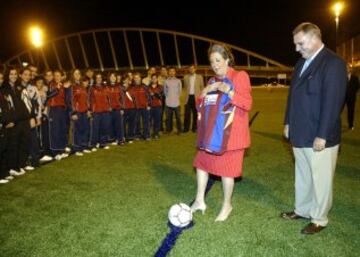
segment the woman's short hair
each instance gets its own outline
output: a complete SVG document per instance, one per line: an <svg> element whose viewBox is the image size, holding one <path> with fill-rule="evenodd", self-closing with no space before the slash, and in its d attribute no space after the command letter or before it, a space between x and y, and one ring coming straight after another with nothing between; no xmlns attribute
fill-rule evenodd
<svg viewBox="0 0 360 257"><path fill-rule="evenodd" d="M234 58L233 54L232 54L230 49L226 45L220 44L211 44L208 50L208 57L210 60L210 55L213 53L219 53L225 60L229 60L228 63L229 67L230 66L234 65Z"/></svg>

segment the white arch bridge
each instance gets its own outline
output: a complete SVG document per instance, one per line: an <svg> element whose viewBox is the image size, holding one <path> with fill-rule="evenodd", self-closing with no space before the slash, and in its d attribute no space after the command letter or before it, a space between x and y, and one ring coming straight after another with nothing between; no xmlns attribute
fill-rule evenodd
<svg viewBox="0 0 360 257"><path fill-rule="evenodd" d="M70 70L76 68L83 69L90 66L97 70L106 71L114 70L118 71L135 70L142 72L152 66L174 66L179 69L178 74L182 75L186 67L191 64L196 64L199 72L206 76L212 74L207 57L207 49L211 43L221 43L227 45L233 52L236 63L235 68L246 70L252 78L276 78L278 74L286 74L290 78L292 68L259 54L236 46L212 39L195 35L167 30L144 28L105 28L74 33L62 36L47 42L39 49L34 48L25 50L7 60L4 65L20 65L24 62L34 63L42 69L55 69Z"/></svg>

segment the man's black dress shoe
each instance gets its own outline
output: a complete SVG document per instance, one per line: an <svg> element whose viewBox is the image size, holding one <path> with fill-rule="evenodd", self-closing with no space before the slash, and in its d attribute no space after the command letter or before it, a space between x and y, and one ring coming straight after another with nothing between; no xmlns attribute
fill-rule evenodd
<svg viewBox="0 0 360 257"><path fill-rule="evenodd" d="M308 219L307 218L296 214L293 210L292 212L282 212L280 215L280 217L285 219L288 220L304 219Z"/></svg>
<svg viewBox="0 0 360 257"><path fill-rule="evenodd" d="M326 228L325 226L321 226L317 224L313 223L309 223L305 228L301 230L302 235L303 234L307 234L309 235L314 234L319 232L325 228Z"/></svg>

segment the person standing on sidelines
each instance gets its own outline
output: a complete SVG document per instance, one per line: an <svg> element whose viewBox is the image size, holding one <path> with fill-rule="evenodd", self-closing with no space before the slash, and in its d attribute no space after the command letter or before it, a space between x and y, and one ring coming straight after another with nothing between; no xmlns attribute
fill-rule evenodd
<svg viewBox="0 0 360 257"><path fill-rule="evenodd" d="M332 205L333 181L337 158L341 135L341 129L340 116L345 97L347 78L346 63L336 54L323 45L320 28L312 23L306 22L298 25L293 31L293 39L296 50L303 57L296 63L289 92L285 117L284 136L290 140L295 158L295 209L290 212L283 212L280 216L286 220L309 219L310 223L300 231L304 234L311 234L318 233L328 225L328 214Z"/></svg>
<svg viewBox="0 0 360 257"><path fill-rule="evenodd" d="M46 85L44 85L44 78L39 76L36 76L33 80L39 94L39 97L41 101L41 119L40 126L37 126L37 131L39 140L40 154L42 156L39 161L41 163L53 160L51 156L50 148L49 143L49 123L48 118L47 95L47 89L48 89Z"/></svg>
<svg viewBox="0 0 360 257"><path fill-rule="evenodd" d="M360 86L359 78L353 73L352 68L349 64L348 67L348 81L347 85L346 98L345 102L347 107L347 111L348 127L350 130L354 130L354 121L355 107L357 91L359 90Z"/></svg>
<svg viewBox="0 0 360 257"><path fill-rule="evenodd" d="M184 132L188 132L190 127L190 123L192 123L192 132L196 132L197 128L197 117L196 100L199 96L204 87L204 80L202 76L196 73L196 68L194 64L189 67L189 74L185 75L184 78L185 101L184 127Z"/></svg>
<svg viewBox="0 0 360 257"><path fill-rule="evenodd" d="M176 122L177 126L177 134L180 135L182 130L181 128L180 111L180 99L182 88L182 84L181 80L176 77L176 70L174 67L170 67L172 68L169 68L169 77L165 80L164 85L164 89L166 109L166 131L167 133L171 133L173 128L173 113L175 113Z"/></svg>
<svg viewBox="0 0 360 257"><path fill-rule="evenodd" d="M73 124L72 129L72 149L77 156L83 156L83 153L88 153L92 152L88 149L89 137L89 119L90 115L89 110L89 99L88 92L89 78L85 77L78 83L74 83L72 87L72 98L71 96L72 108L71 119Z"/></svg>
<svg viewBox="0 0 360 257"><path fill-rule="evenodd" d="M108 143L109 139L110 123L110 109L111 111L109 96L108 91L106 87L103 83L102 73L97 73L95 76L95 85L90 88L90 107L92 115L91 123L90 128L90 146L94 152L97 146L104 149L109 149Z"/></svg>
<svg viewBox="0 0 360 257"><path fill-rule="evenodd" d="M123 99L122 103L123 107L124 115L124 133L126 140L129 144L133 143L135 131L136 119L136 109L135 98L133 90L133 86L131 85L131 81L129 77L125 76L124 76L121 87Z"/></svg>
<svg viewBox="0 0 360 257"><path fill-rule="evenodd" d="M140 73L136 72L133 77L133 85L131 90L135 98L136 108L137 109L136 120L135 137L141 138L146 140L150 140L150 100L149 87L143 84L141 80L141 76ZM141 130L142 127L142 132Z"/></svg>
<svg viewBox="0 0 360 257"><path fill-rule="evenodd" d="M13 101L10 95L3 91L2 82L1 80L0 83L0 140L0 184L4 184L9 182L14 177L9 174L8 159L8 155L6 150L8 149L10 136L14 133L15 119L14 114L15 116L15 111ZM3 74L0 72L1 76Z"/></svg>
<svg viewBox="0 0 360 257"><path fill-rule="evenodd" d="M59 70L54 70L54 81L50 82L49 89L47 93L48 104L49 110L49 118L48 116L49 124L49 128L50 148L53 157L57 160L68 157L68 154L64 152L68 142L68 133L66 123L66 112L67 104L65 93L65 89L70 87L70 82L62 83L62 72Z"/></svg>
<svg viewBox="0 0 360 257"><path fill-rule="evenodd" d="M111 111L110 115L111 119L110 132L110 139L113 145L124 145L124 128L123 115L124 111L122 109L122 92L120 86L121 84L117 82L117 77L115 73L110 73L108 79L108 83L107 88L111 107Z"/></svg>
<svg viewBox="0 0 360 257"><path fill-rule="evenodd" d="M152 77L151 83L149 87L150 94L151 98L151 120L150 124L152 125L153 129L153 135L154 139L158 139L159 137L159 133L161 125L162 104L161 99L162 101L163 91L163 87L157 84L157 76L155 73Z"/></svg>

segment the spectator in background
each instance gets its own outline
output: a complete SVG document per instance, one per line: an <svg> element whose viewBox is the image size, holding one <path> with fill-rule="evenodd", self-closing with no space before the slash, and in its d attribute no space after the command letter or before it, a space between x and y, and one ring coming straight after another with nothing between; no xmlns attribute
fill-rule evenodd
<svg viewBox="0 0 360 257"><path fill-rule="evenodd" d="M0 184L4 184L7 183L15 177L9 174L8 152L10 143L9 139L10 140L15 131L14 129L15 125L15 110L12 98L10 94L5 90L4 85L4 75L2 71L0 71Z"/></svg>
<svg viewBox="0 0 360 257"><path fill-rule="evenodd" d="M358 92L360 86L359 79L352 71L352 67L348 64L348 79L346 95L346 103L347 109L348 127L350 130L354 130L354 120L355 108L356 98L357 90Z"/></svg>
<svg viewBox="0 0 360 257"><path fill-rule="evenodd" d="M133 78L133 85L131 91L135 98L135 101L137 112L136 120L135 137L142 138L146 140L150 140L150 102L149 87L141 83L141 77L140 73L136 72ZM140 131L142 126L142 132Z"/></svg>
<svg viewBox="0 0 360 257"><path fill-rule="evenodd" d="M106 87L103 83L103 78L101 73L97 73L95 76L95 84L90 90L90 107L92 114L90 138L90 145L93 152L98 147L105 149L109 149L109 146L107 144L109 140L110 124L110 113L111 109L108 91Z"/></svg>
<svg viewBox="0 0 360 257"><path fill-rule="evenodd" d="M117 81L117 77L115 73L110 73L108 79L108 84L107 86L109 97L111 107L110 118L110 139L113 145L120 145L124 144L124 129L122 103L122 96L123 96L120 85Z"/></svg>
<svg viewBox="0 0 360 257"><path fill-rule="evenodd" d="M66 100L65 92L70 86L70 82L63 83L62 78L63 74L59 69L54 72L54 80L50 82L49 89L47 93L48 100L47 104L49 109L49 128L50 148L52 155L56 160L60 160L69 156L65 151L68 141L67 119L66 115L66 111L68 102Z"/></svg>
<svg viewBox="0 0 360 257"><path fill-rule="evenodd" d="M190 127L190 122L192 127L192 132L196 132L197 126L197 117L196 100L199 96L204 87L204 81L202 76L196 73L196 68L194 64L189 67L189 74L185 75L184 78L185 101L184 127L184 132L188 132Z"/></svg>
<svg viewBox="0 0 360 257"><path fill-rule="evenodd" d="M31 81L32 83L34 79L37 75L38 77L38 67L33 64L29 64L29 65L28 67L31 73Z"/></svg>
<svg viewBox="0 0 360 257"><path fill-rule="evenodd" d="M164 85L165 102L166 108L166 131L167 133L171 133L173 129L173 113L175 113L176 122L177 126L177 134L180 135L182 130L181 131L180 108L180 99L182 88L182 82L176 76L176 70L173 66L169 70L169 77L165 80Z"/></svg>
<svg viewBox="0 0 360 257"><path fill-rule="evenodd" d="M49 144L49 122L48 118L47 95L47 88L44 84L44 80L42 77L38 76L33 80L39 94L39 95L41 102L41 125L37 126L37 130L39 141L40 152L40 156L43 156L39 159L40 163L50 161L52 160Z"/></svg>
<svg viewBox="0 0 360 257"><path fill-rule="evenodd" d="M158 85L163 87L166 79L167 79L168 75L168 71L166 66L162 66L160 69L160 74L157 79L158 81ZM161 99L162 105L161 120L160 131L164 131L163 116L164 116L165 108L165 95L163 94Z"/></svg>
<svg viewBox="0 0 360 257"><path fill-rule="evenodd" d="M85 76L86 76L89 82L89 88L91 88L95 83L94 75L94 71L93 68L89 67L87 68L86 68L85 72Z"/></svg>
<svg viewBox="0 0 360 257"><path fill-rule="evenodd" d="M147 72L147 76L142 79L142 83L147 86L149 86L151 82L152 75L156 74L156 70L155 67L150 67Z"/></svg>
<svg viewBox="0 0 360 257"><path fill-rule="evenodd" d="M151 99L151 124L153 128L153 135L154 139L158 139L159 138L159 134L161 123L162 104L161 99L162 101L163 91L163 87L157 84L157 75L155 74L153 75L152 76L152 80L150 85L149 88Z"/></svg>

